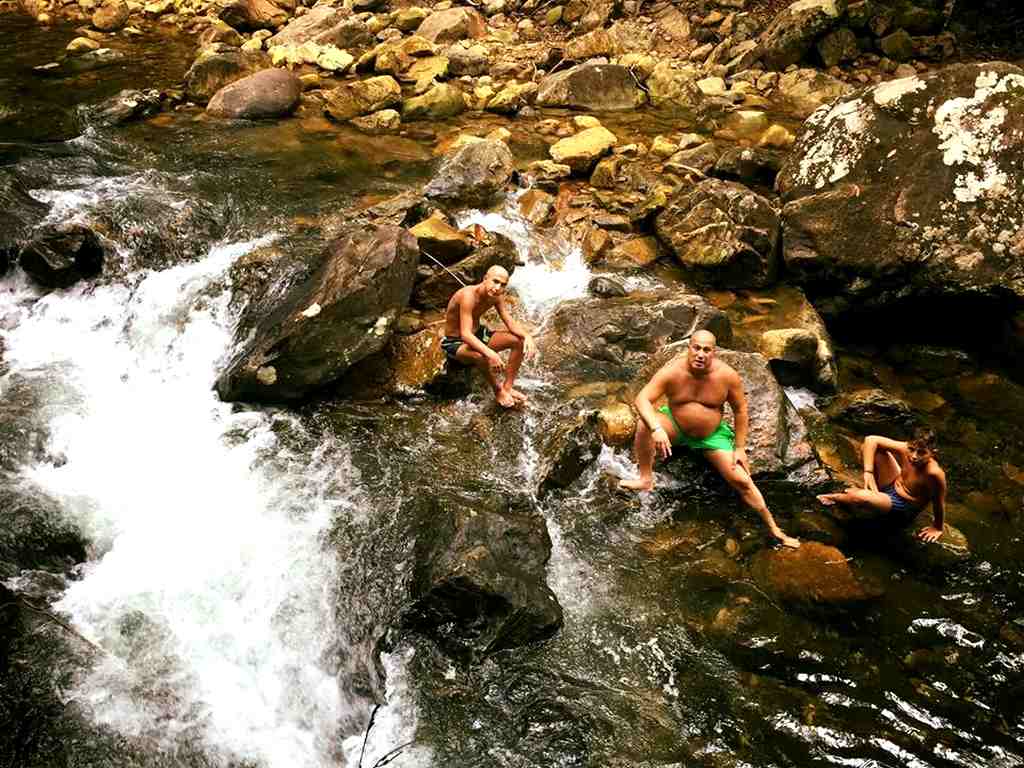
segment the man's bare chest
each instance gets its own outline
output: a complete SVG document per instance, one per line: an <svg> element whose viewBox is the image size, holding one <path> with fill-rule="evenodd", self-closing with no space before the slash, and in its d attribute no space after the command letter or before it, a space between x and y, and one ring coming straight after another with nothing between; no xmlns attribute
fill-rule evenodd
<svg viewBox="0 0 1024 768"><path fill-rule="evenodd" d="M690 402L696 402L711 408L721 408L727 399L728 389L725 383L716 377L702 380L688 375L667 388L666 394L670 402L674 404L682 404Z"/></svg>

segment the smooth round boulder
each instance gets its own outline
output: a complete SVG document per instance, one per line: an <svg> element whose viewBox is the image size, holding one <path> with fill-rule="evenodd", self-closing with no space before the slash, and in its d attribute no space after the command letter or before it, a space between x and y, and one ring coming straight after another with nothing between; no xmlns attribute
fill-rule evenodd
<svg viewBox="0 0 1024 768"><path fill-rule="evenodd" d="M127 23L130 13L127 3L122 0L106 0L92 15L92 25L99 31L110 32L119 30Z"/></svg>
<svg viewBox="0 0 1024 768"><path fill-rule="evenodd" d="M453 206L486 206L495 202L510 180L514 167L514 161L511 151L503 141L485 140L468 144L445 157L438 171L424 189L424 194L427 198Z"/></svg>
<svg viewBox="0 0 1024 768"><path fill-rule="evenodd" d="M290 114L298 105L302 91L302 84L298 76L289 71L278 69L267 69L227 85L215 94L207 106L207 114L216 117L234 119L272 119Z"/></svg>

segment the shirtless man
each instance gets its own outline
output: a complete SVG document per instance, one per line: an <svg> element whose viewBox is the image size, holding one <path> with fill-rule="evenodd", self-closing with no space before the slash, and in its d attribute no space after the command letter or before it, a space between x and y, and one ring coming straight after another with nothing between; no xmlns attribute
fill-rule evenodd
<svg viewBox="0 0 1024 768"><path fill-rule="evenodd" d="M930 502L933 506L933 524L920 529L916 535L925 542L934 542L943 535L945 500L947 488L945 474L935 458L935 433L929 429L918 429L909 441L904 442L874 435L865 438L862 449L864 488L851 487L840 493L824 494L817 497L821 503L829 506L838 503L864 506L886 513L894 513L905 524L911 523Z"/></svg>
<svg viewBox="0 0 1024 768"><path fill-rule="evenodd" d="M677 358L662 367L636 397L635 404L640 416L634 443L640 474L639 480L622 480L619 487L649 491L653 486L653 465L655 453L662 458L670 457L673 445L703 451L705 457L748 506L758 513L774 538L786 546L796 548L800 542L784 533L778 526L750 475L749 461L745 451L748 423L747 405L739 373L723 362L715 359L716 338L709 331L701 330L692 335L685 360ZM735 434L723 417L723 407L727 400L732 408L736 425ZM656 412L652 404L664 395L669 404Z"/></svg>
<svg viewBox="0 0 1024 768"><path fill-rule="evenodd" d="M445 336L441 344L447 358L482 370L494 392L496 401L502 406L508 408L525 403L527 396L512 387L525 354L531 357L537 351L532 336L510 317L504 297L510 274L502 267L495 265L488 269L482 282L461 288L453 294L447 306L445 320ZM479 322L480 317L493 306L508 330L492 332ZM498 353L504 350L511 350L507 366ZM504 370L504 380L499 384L498 376Z"/></svg>

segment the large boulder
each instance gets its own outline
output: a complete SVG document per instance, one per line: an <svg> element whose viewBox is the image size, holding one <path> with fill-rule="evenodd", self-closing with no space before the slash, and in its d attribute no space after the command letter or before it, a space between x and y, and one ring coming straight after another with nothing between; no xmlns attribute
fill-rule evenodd
<svg viewBox="0 0 1024 768"><path fill-rule="evenodd" d="M326 113L335 120L344 121L399 105L402 98L401 87L395 79L387 75L384 75L343 83L335 88L327 91L324 108Z"/></svg>
<svg viewBox="0 0 1024 768"><path fill-rule="evenodd" d="M411 604L404 613L404 625L433 637L448 654L464 660L546 639L558 631L563 622L562 610L544 578L552 546L543 518L525 496L510 497L491 488L485 493L464 496L449 492L420 494L403 514L422 521L417 534Z"/></svg>
<svg viewBox="0 0 1024 768"><path fill-rule="evenodd" d="M185 93L190 100L200 104L205 104L220 90L227 85L269 67L271 63L269 57L261 52L245 52L220 44L215 44L202 50L185 75Z"/></svg>
<svg viewBox="0 0 1024 768"><path fill-rule="evenodd" d="M780 70L799 62L810 52L816 40L837 26L846 9L847 0L798 0L778 14L761 36L761 57L768 68Z"/></svg>
<svg viewBox="0 0 1024 768"><path fill-rule="evenodd" d="M510 181L514 167L514 158L506 143L496 140L485 140L467 144L446 155L437 171L424 190L424 195L429 199L450 207L485 207L496 202Z"/></svg>
<svg viewBox="0 0 1024 768"><path fill-rule="evenodd" d="M22 268L36 283L51 288L67 288L82 279L96 276L101 273L105 257L105 249L98 235L91 229L83 225L73 223L55 226L49 226L38 232L21 249L18 259Z"/></svg>
<svg viewBox="0 0 1024 768"><path fill-rule="evenodd" d="M495 233L486 233L473 253L445 269L437 268L433 274L415 287L411 302L421 309L438 309L446 307L453 293L463 286L480 282L489 268L495 265L503 266L511 275L519 262L518 253L514 244L508 237Z"/></svg>
<svg viewBox="0 0 1024 768"><path fill-rule="evenodd" d="M434 11L424 19L417 29L417 34L434 43L452 43L466 39L477 39L485 37L487 32L487 24L485 20L477 11L463 7L454 7L446 10Z"/></svg>
<svg viewBox="0 0 1024 768"><path fill-rule="evenodd" d="M321 267L310 278L286 293L277 309L262 320L217 380L216 389L223 400L284 401L302 398L341 376L351 365L384 347L409 299L420 253L414 237L404 228L388 225L354 230L330 244Z"/></svg>
<svg viewBox="0 0 1024 768"><path fill-rule="evenodd" d="M696 84L707 74L689 65L680 66L676 61L663 60L655 68L646 82L650 102L653 107L678 116L692 123L699 123L707 112L707 98Z"/></svg>
<svg viewBox="0 0 1024 768"><path fill-rule="evenodd" d="M850 607L876 600L885 593L880 584L856 572L844 554L835 547L809 540L798 549L760 550L753 559L752 570L755 580L764 591L785 602L810 606Z"/></svg>
<svg viewBox="0 0 1024 768"><path fill-rule="evenodd" d="M263 29L274 30L282 26L288 21L289 13L271 0L232 0L228 4L224 5L218 13L218 18L235 29L244 32L250 32Z"/></svg>
<svg viewBox="0 0 1024 768"><path fill-rule="evenodd" d="M206 109L207 113L215 117L238 119L263 119L280 117L291 113L298 106L302 91L302 81L290 71L275 68L261 71L225 86L213 96Z"/></svg>
<svg viewBox="0 0 1024 768"><path fill-rule="evenodd" d="M547 366L563 380L629 381L640 371L651 355L667 344L684 341L696 330L709 329L726 345L731 339L731 327L727 316L697 295L668 295L659 293L607 299L599 298L576 299L563 302L555 309L538 340L538 346Z"/></svg>
<svg viewBox="0 0 1024 768"><path fill-rule="evenodd" d="M562 107L592 111L625 111L637 109L646 102L646 96L632 73L626 67L609 64L584 63L566 70L545 76L540 83L536 99L537 106Z"/></svg>
<svg viewBox="0 0 1024 768"><path fill-rule="evenodd" d="M768 200L738 183L708 179L670 199L666 208L655 216L655 230L658 237L682 264L714 282L743 287L761 287L771 283L776 278L780 229L778 213Z"/></svg>
<svg viewBox="0 0 1024 768"><path fill-rule="evenodd" d="M813 113L778 177L777 187L786 203L782 211L785 265L829 322L900 324L904 316L926 316L933 333L961 333L964 313L972 314L973 329L987 336L1011 321L1024 304L1024 199L1017 192L1024 184L1024 69L996 62L950 66L924 78L912 77L890 81L842 99Z"/></svg>

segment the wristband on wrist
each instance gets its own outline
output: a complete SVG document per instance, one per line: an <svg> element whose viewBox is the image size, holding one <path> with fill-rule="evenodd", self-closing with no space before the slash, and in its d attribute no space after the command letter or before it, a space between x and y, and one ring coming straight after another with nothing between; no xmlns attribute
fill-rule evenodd
<svg viewBox="0 0 1024 768"><path fill-rule="evenodd" d="M661 431L665 431L663 427L659 425L651 429L652 435L654 432Z"/></svg>
<svg viewBox="0 0 1024 768"><path fill-rule="evenodd" d="M874 474L873 470L865 470L867 469L863 470L863 473L872 475Z"/></svg>

